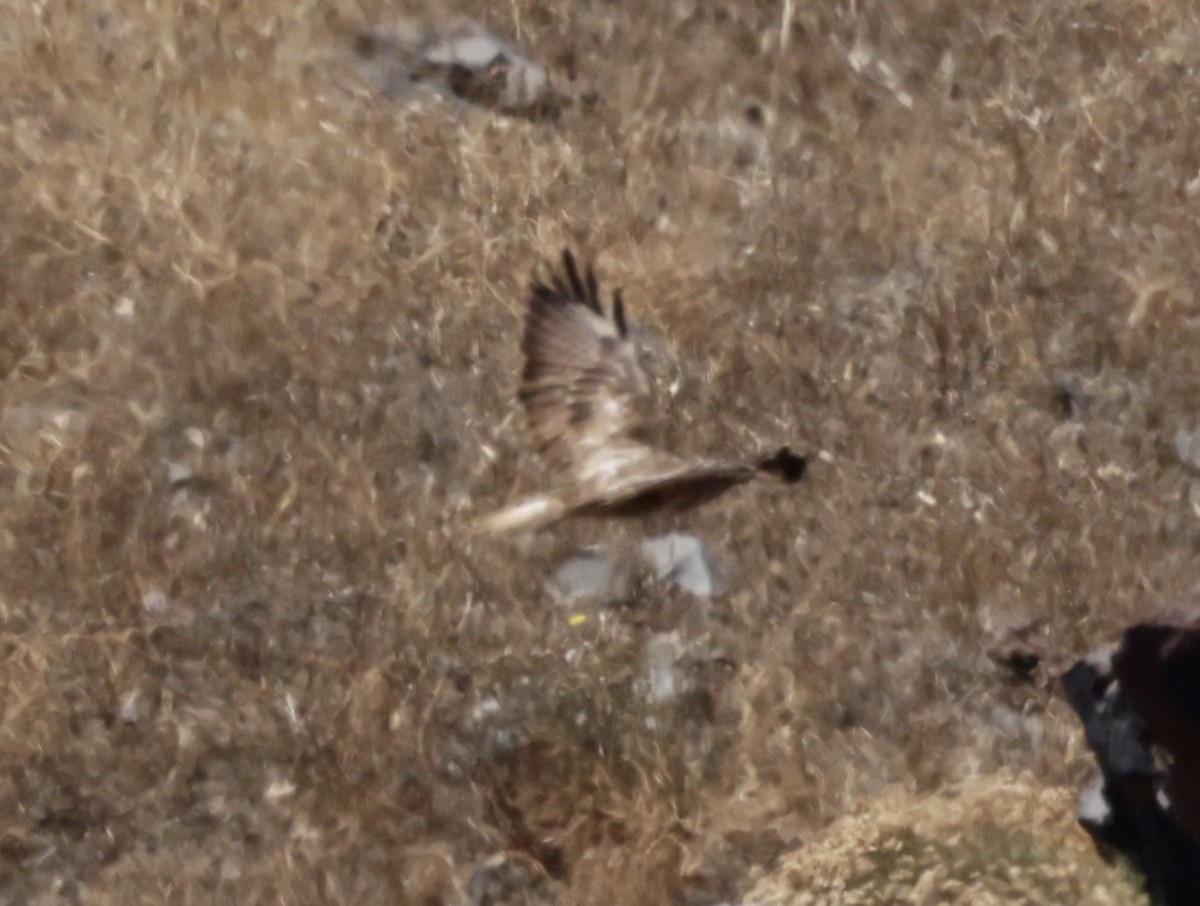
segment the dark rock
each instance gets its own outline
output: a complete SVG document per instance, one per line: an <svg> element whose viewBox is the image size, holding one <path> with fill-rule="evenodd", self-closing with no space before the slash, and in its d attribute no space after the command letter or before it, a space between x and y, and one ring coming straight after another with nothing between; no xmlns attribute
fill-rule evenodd
<svg viewBox="0 0 1200 906"><path fill-rule="evenodd" d="M1064 420L1077 419L1089 408L1093 401L1092 396L1086 393L1080 380L1073 376L1062 376L1055 380L1052 387L1054 403L1060 415Z"/></svg>
<svg viewBox="0 0 1200 906"><path fill-rule="evenodd" d="M1047 652L1044 637L1044 624L1035 620L1026 620L994 628L992 633L993 641L986 651L987 655L996 665L1005 669L1013 679L1022 682L1032 682L1038 667L1045 660Z"/></svg>
<svg viewBox="0 0 1200 906"><path fill-rule="evenodd" d="M1200 695L1200 587L1160 617L1129 627L1116 647L1100 650L1078 661L1061 677L1066 697L1083 722L1087 739L1099 763L1101 777L1080 796L1078 819L1100 845L1126 853L1146 876L1147 886L1155 902L1169 906L1195 903L1200 893Z"/></svg>

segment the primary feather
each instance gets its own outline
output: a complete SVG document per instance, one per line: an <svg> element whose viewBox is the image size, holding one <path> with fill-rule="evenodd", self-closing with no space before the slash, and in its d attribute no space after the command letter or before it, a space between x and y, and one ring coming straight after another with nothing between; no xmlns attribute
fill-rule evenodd
<svg viewBox="0 0 1200 906"><path fill-rule="evenodd" d="M613 308L621 317L608 317L601 304L594 274L590 269L582 280L570 251L563 253L563 274L554 274L550 285L536 281L531 289L522 348L525 359L520 396L527 413L530 432L538 450L562 470L582 469L593 456L629 434L643 421L641 411L648 396L648 384L628 335L619 297Z"/></svg>

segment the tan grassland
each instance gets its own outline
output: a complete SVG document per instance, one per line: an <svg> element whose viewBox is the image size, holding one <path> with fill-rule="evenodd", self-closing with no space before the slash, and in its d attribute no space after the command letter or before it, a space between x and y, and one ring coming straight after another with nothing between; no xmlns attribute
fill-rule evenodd
<svg viewBox="0 0 1200 906"><path fill-rule="evenodd" d="M474 868L506 849L538 860L547 875L505 901L624 904L748 902L797 903L1142 903L1135 880L1101 860L1073 821L1074 792L1092 771L1081 731L1055 689L1054 672L1200 578L1200 478L1174 451L1173 436L1200 428L1200 21L1191 2L852 0L436 3L0 0L0 903L460 903ZM620 286L650 345L647 361L678 446L721 456L788 443L813 455L807 480L786 492L749 488L671 526L701 535L734 569L729 594L705 603L642 576L624 602L558 605L545 587L557 563L587 543L626 549L657 526L570 525L532 538L473 539L470 519L542 484L515 402L522 296L533 268L569 243L594 259L607 286ZM437 99L390 102L359 74L352 43L359 28L455 14L475 16L543 60L570 101L556 118L531 120ZM1035 620L1046 657L1026 683L987 656L1006 629ZM648 654L674 643L682 693L650 696Z"/></svg>

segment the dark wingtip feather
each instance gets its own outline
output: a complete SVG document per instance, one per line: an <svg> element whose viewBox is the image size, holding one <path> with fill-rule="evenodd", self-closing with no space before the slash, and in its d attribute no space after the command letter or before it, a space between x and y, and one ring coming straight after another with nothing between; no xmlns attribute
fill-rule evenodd
<svg viewBox="0 0 1200 906"><path fill-rule="evenodd" d="M587 283L581 278L574 256L569 249L564 249L562 257L564 269L572 298L583 303L598 314L602 314L595 291L589 293L589 288L594 288L596 283L594 275L589 269Z"/></svg>
<svg viewBox="0 0 1200 906"><path fill-rule="evenodd" d="M622 289L618 288L613 295L613 318L618 330L620 337L627 338L628 334L628 328L625 311Z"/></svg>
<svg viewBox="0 0 1200 906"><path fill-rule="evenodd" d="M585 276L587 293L589 304L593 309L598 311L600 309L598 283L593 268L589 265Z"/></svg>
<svg viewBox="0 0 1200 906"><path fill-rule="evenodd" d="M759 470L774 475L789 485L801 480L805 474L807 463L807 457L793 453L787 446L781 448L773 455L762 460L758 465Z"/></svg>
<svg viewBox="0 0 1200 906"><path fill-rule="evenodd" d="M532 310L544 306L557 307L574 303L582 304L599 315L604 315L599 298L598 281L590 266L582 276L574 254L569 248L564 248L561 257L561 269L552 269L547 279L535 273L530 285L529 306Z"/></svg>

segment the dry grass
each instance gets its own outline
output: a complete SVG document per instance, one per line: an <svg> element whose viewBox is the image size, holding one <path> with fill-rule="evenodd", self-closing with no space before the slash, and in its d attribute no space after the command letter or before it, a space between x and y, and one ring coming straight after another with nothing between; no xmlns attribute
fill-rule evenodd
<svg viewBox="0 0 1200 906"><path fill-rule="evenodd" d="M1194 88L1200 27L1183 2L794 4L754 2L454 4L535 50L580 101L555 121L531 122L446 104L390 105L355 76L351 34L400 14L381 3L34 2L0 6L0 624L3 628L0 898L9 902L440 902L461 896L472 866L505 847L536 855L572 903L704 903L737 896L750 872L894 783L921 793L1010 766L1048 790L1077 784L1090 768L1077 727L1046 679L1016 687L984 656L996 624L1037 618L1064 659L1195 582L1200 483L1171 453L1171 434L1198 426L1200 121ZM743 494L686 522L737 565L733 591L708 609L657 586L574 627L542 587L555 562L585 542L628 543L637 530L578 526L521 543L467 541L464 521L539 482L513 404L521 295L532 266L568 242L584 244L662 348L654 361L681 443L717 454L786 440L819 455L798 494ZM690 693L668 704L647 701L646 649L654 633L678 629L689 646ZM1041 745L994 718L1000 706L1041 720ZM1056 380L1082 388L1069 419Z"/></svg>

